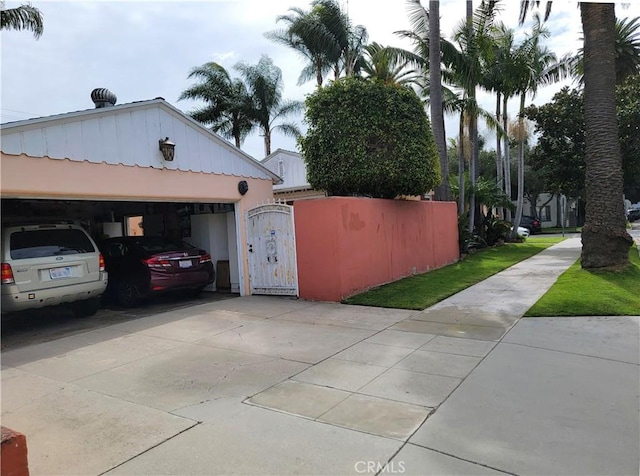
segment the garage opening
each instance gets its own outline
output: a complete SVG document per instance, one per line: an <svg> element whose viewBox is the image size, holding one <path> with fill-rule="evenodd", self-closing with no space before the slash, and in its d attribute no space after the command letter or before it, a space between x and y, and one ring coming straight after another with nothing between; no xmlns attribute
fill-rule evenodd
<svg viewBox="0 0 640 476"><path fill-rule="evenodd" d="M0 204L2 211L1 221L3 226L42 223L73 223L83 226L99 243L102 239L121 236L161 236L171 239L178 239L209 252L216 270L216 280L204 290L240 293L240 284L236 216L234 203L191 203L77 200L27 199L2 199Z"/></svg>

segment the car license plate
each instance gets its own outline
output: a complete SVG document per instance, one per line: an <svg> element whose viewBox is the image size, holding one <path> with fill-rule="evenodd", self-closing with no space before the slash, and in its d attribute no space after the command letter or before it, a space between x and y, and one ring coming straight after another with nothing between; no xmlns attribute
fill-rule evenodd
<svg viewBox="0 0 640 476"><path fill-rule="evenodd" d="M192 263L191 260L180 260L179 263L179 267L182 268L188 268L192 267Z"/></svg>
<svg viewBox="0 0 640 476"><path fill-rule="evenodd" d="M57 268L53 268L49 270L51 279L55 279L66 278L72 277L71 267L61 267Z"/></svg>

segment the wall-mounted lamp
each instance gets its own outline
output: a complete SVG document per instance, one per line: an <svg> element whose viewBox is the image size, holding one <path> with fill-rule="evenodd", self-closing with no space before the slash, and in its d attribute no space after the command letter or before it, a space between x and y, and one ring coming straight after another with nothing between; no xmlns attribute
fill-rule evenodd
<svg viewBox="0 0 640 476"><path fill-rule="evenodd" d="M164 140L162 139L159 140L159 149L162 153L163 157L165 161L173 161L175 152L175 145L167 136Z"/></svg>
<svg viewBox="0 0 640 476"><path fill-rule="evenodd" d="M238 183L238 190L241 195L245 195L248 191L249 187L247 181L243 180Z"/></svg>

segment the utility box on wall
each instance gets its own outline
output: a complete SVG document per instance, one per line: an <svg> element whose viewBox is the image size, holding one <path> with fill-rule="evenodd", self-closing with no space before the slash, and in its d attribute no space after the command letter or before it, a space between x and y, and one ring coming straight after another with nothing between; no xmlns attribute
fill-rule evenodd
<svg viewBox="0 0 640 476"><path fill-rule="evenodd" d="M454 202L411 201L345 197L331 197L319 199L296 201L294 205L299 288L299 297L306 299L338 302L345 298L375 286L394 281L413 274L425 272L459 260L457 207Z"/></svg>

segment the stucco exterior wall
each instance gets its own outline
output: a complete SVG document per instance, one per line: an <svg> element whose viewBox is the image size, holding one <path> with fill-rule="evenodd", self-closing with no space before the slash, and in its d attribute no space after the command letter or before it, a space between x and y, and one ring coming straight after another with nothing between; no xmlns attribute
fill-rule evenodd
<svg viewBox="0 0 640 476"><path fill-rule="evenodd" d="M298 267L299 291L301 298L326 301L337 301L375 286L443 266L459 259L456 203L450 202L405 201L342 197L331 197L323 199L296 201L294 205Z"/></svg>

